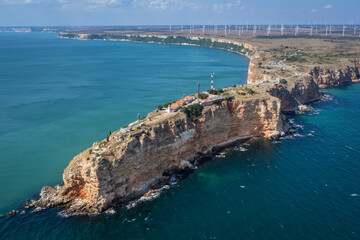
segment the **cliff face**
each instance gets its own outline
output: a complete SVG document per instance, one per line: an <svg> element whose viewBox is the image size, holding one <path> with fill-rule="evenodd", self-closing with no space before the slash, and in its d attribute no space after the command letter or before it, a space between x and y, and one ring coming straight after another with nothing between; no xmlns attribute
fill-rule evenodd
<svg viewBox="0 0 360 240"><path fill-rule="evenodd" d="M222 147L235 142L253 137L269 137L280 134L284 128L279 99L270 96L266 98L249 100L236 99L229 102L224 101L219 105L205 107L201 116L189 118L186 114L178 112L160 123L150 126L146 125L136 132L124 133L116 132L112 134L109 142L97 148L98 144L76 156L63 173L64 186L44 187L41 192L41 199L34 205L48 207L66 204L65 212L72 213L78 212L85 213L102 211L117 204L139 197L151 188L168 179L167 172L192 167L194 160L202 156L210 154L218 147Z"/></svg>
<svg viewBox="0 0 360 240"><path fill-rule="evenodd" d="M349 66L343 69L340 69L334 70L318 67L316 67L309 71L309 75L311 75L316 81L318 85L323 86L335 86L353 82L360 79L359 64L360 63L355 62L354 66Z"/></svg>
<svg viewBox="0 0 360 240"><path fill-rule="evenodd" d="M306 77L305 79L297 81L298 82L287 84L289 85L277 84L268 90L269 94L280 99L281 103L281 111L284 112L294 111L297 110L298 106L304 104L320 99L319 87L318 86L311 77Z"/></svg>

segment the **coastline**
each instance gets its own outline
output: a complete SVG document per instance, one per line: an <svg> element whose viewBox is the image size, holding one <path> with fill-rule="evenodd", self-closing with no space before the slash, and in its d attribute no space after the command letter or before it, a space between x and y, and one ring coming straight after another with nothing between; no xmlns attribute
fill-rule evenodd
<svg viewBox="0 0 360 240"><path fill-rule="evenodd" d="M277 136L283 134L277 130L287 128L283 121L284 121L282 112L286 112L286 110L296 111L298 106L312 101L316 101L320 96L318 86L311 78L305 79L306 84L302 84L300 89L297 81L290 91L285 84L260 82L254 82L248 86L266 85L266 89L260 91L254 96L249 96L251 99L242 99L241 96L234 95L235 99L230 102L230 104L224 103L220 106L207 107L205 115L200 118L189 118L193 121L202 121L206 122L207 118L206 114L207 113L212 112L212 117L216 116L215 111L222 111L222 110L243 102L242 108L249 102L255 103L255 106L259 106L261 100L266 101L270 100L270 102L262 105L262 108L268 106L269 103L276 103L277 110L271 111L272 115L276 115L276 119L272 119L272 124L281 124L281 127L272 127L268 133L265 132L269 130L261 130L255 134L253 133L245 138L258 137L271 137L273 132L278 131ZM82 186L81 180L75 178L82 175L80 172L72 172L70 178L66 181L72 184L68 191L72 191L72 198L64 199L65 198L59 199L59 195L64 195L65 191L61 186L53 188L47 187L42 189L41 198L38 202L33 202L33 206L43 206L50 207L58 205L63 205L65 202L76 201L73 205L74 206L69 213L87 213L104 211L112 207L113 203L110 202L117 198L116 197L99 208L86 208L90 211L86 210L83 205L96 205L97 201L90 199L84 198L83 193L87 191L86 195L93 190L86 189L86 187ZM148 190L150 185L157 185L153 182L157 181L161 182L159 177L155 177L155 180L139 191L133 195L124 196L123 200L130 200L136 195L146 194L146 189ZM182 164L184 169L193 167L193 163L196 157L191 157L193 161L181 162L177 163L173 166L180 167ZM190 124L183 114L176 114L176 117L180 117L180 125ZM249 72L248 83L251 82L255 71L249 67ZM250 59L255 61L264 55L259 54L259 57L254 57L257 53L255 51ZM230 139L230 145L232 142L244 138L242 137L238 139ZM231 113L239 113L242 109L238 108L237 110ZM222 144L228 142L229 140L224 141L225 138L221 140ZM230 91L237 91L237 88L231 89L230 87ZM257 68L257 64L254 64L253 68ZM178 126L174 125L172 131ZM260 126L265 123L257 123ZM80 156L81 158L88 157L83 154L85 156ZM79 206L79 199L81 199L81 203ZM118 137L116 134L111 137ZM264 118L269 119L269 115ZM216 129L216 125L211 126ZM268 95L264 96L264 94L269 93ZM258 113L259 109L254 112ZM219 120L223 121L224 117ZM66 174L64 172L64 180ZM100 158L99 162L103 160ZM135 135L140 133L134 133ZM122 201L114 200L118 202ZM32 206L30 204L26 206ZM211 150L209 153L212 154Z"/></svg>

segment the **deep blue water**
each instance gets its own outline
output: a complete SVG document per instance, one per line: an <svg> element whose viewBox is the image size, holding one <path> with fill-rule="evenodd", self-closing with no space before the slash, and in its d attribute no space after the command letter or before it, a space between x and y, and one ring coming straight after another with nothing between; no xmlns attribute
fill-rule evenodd
<svg viewBox="0 0 360 240"><path fill-rule="evenodd" d="M295 122L305 128L299 132L305 136L279 141L258 140L245 147L248 151L228 150L225 158L215 158L207 162L152 201L144 202L129 210L117 209L114 215L62 217L57 214L60 209L52 209L41 212L0 218L0 239L271 239L360 239L360 84L323 90L332 96L333 100L314 103L317 114L294 116ZM24 34L0 35L1 119L0 200L2 212L18 207L23 200L38 192L42 185L55 184L61 180L61 173L73 156L96 140L103 138L109 128L113 130L135 119L137 112L145 113L164 101L181 97L182 93L194 92L194 86L199 79L204 87L209 81L209 72L215 72L219 87L245 82L248 62L240 56L217 50L192 47L94 41L90 42L58 39L54 35ZM314 137L306 137L313 131ZM11 43L14 49L7 47Z"/></svg>

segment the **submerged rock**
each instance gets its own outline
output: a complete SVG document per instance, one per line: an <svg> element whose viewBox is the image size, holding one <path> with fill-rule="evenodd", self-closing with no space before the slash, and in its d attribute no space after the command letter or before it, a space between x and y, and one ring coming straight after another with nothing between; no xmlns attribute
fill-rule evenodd
<svg viewBox="0 0 360 240"><path fill-rule="evenodd" d="M44 209L41 207L37 207L31 212L37 213L35 212L40 212Z"/></svg>
<svg viewBox="0 0 360 240"><path fill-rule="evenodd" d="M13 210L9 212L5 215L8 216L12 216L16 214L17 213L19 212L17 210Z"/></svg>

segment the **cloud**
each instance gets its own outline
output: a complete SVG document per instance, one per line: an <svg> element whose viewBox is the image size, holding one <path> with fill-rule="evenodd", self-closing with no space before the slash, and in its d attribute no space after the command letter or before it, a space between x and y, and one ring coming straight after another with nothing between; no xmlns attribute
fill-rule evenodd
<svg viewBox="0 0 360 240"><path fill-rule="evenodd" d="M171 10L180 10L185 8L195 10L203 7L203 5L181 0L154 0L146 1L146 0L142 2L144 3L139 5L144 5L151 9L164 10L170 9ZM134 1L137 2L139 1Z"/></svg>
<svg viewBox="0 0 360 240"><path fill-rule="evenodd" d="M325 9L329 9L332 8L332 5L328 5L324 6Z"/></svg>
<svg viewBox="0 0 360 240"><path fill-rule="evenodd" d="M317 9L312 9L311 12L314 13L318 11Z"/></svg>
<svg viewBox="0 0 360 240"><path fill-rule="evenodd" d="M241 8L239 9L244 10L246 6L245 5L243 6L242 7L241 2L240 0L236 0L236 1L225 3L214 3L213 5L213 9L218 12L220 12L225 9Z"/></svg>
<svg viewBox="0 0 360 240"><path fill-rule="evenodd" d="M2 3L6 5L19 5L23 4L27 5L32 4L38 4L46 2L48 2L48 0L2 0L2 1L0 0L0 4Z"/></svg>

